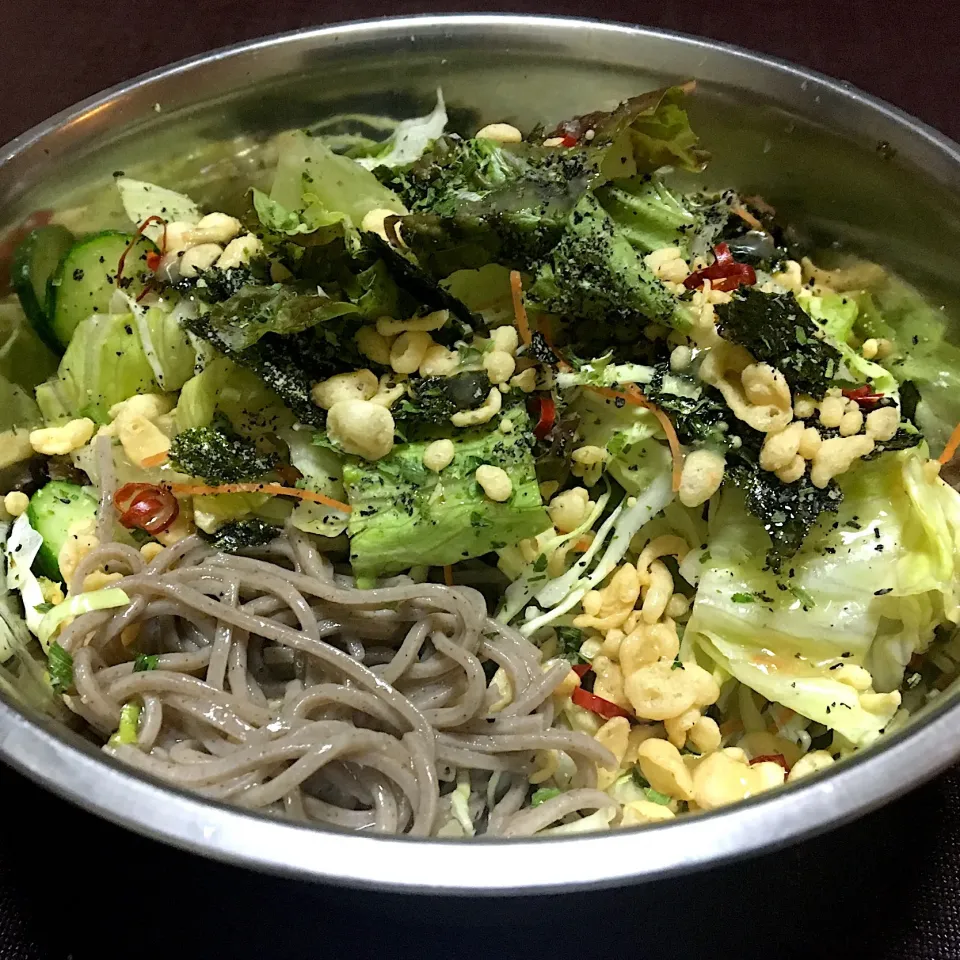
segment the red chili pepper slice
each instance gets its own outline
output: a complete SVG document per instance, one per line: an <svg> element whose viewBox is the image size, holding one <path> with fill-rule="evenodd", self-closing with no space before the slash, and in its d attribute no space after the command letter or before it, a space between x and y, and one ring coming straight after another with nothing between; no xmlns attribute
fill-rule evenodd
<svg viewBox="0 0 960 960"><path fill-rule="evenodd" d="M605 719L611 719L617 717L623 717L633 721L634 717L630 713L614 703L587 691L580 687L576 687L571 696L572 703L597 714Z"/></svg>
<svg viewBox="0 0 960 960"><path fill-rule="evenodd" d="M534 429L534 434L537 439L544 439L552 429L556 421L556 404L552 396L547 393L536 398L539 403L538 421Z"/></svg>
<svg viewBox="0 0 960 960"><path fill-rule="evenodd" d="M756 283L756 274L754 268L748 264L735 262L727 243L720 243L714 248L715 262L711 265L688 276L683 282L686 289L694 289L702 286L705 280L710 280L712 289L726 292L734 290L741 284L752 285Z"/></svg>
<svg viewBox="0 0 960 960"><path fill-rule="evenodd" d="M874 393L869 385L864 384L854 389L844 389L842 393L844 397L854 400L862 408L872 409L885 395Z"/></svg>
<svg viewBox="0 0 960 960"><path fill-rule="evenodd" d="M581 680L592 668L591 664L587 663L582 664L576 664L572 666L572 670Z"/></svg>
<svg viewBox="0 0 960 960"><path fill-rule="evenodd" d="M144 483L128 483L119 488L114 495L114 506L120 514L120 524L129 529L140 528L151 534L158 534L169 528L179 516L179 503L170 490L165 487Z"/></svg>
<svg viewBox="0 0 960 960"><path fill-rule="evenodd" d="M113 499L114 505L118 510L122 512L129 508L133 501L139 494L149 490L156 489L155 485L143 482L131 482L123 485L114 492Z"/></svg>
<svg viewBox="0 0 960 960"><path fill-rule="evenodd" d="M773 762L778 764L783 767L784 770L789 773L790 768L785 758L782 754L773 754L769 755L761 755L756 757L749 761L750 766L763 762Z"/></svg>
<svg viewBox="0 0 960 960"><path fill-rule="evenodd" d="M166 221L158 215L152 215L144 220L137 228L131 240L123 252L118 262L115 281L119 290L121 287L120 281L123 274L126 258L146 229L152 223L158 223L163 225L163 236L160 247L165 248L166 244ZM151 270L155 270L155 267L150 266L150 257L148 253L147 263ZM159 267L159 260L157 260L157 267Z"/></svg>

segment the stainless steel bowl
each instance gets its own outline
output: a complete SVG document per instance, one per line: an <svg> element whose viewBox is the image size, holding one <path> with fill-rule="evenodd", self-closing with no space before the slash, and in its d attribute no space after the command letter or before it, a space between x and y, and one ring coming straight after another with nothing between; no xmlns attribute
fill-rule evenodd
<svg viewBox="0 0 960 960"><path fill-rule="evenodd" d="M499 15L395 19L302 31L221 50L145 75L60 114L0 149L0 225L14 224L31 209L67 203L70 194L109 180L114 170L189 152L200 143L302 125L345 109L401 115L428 102L440 84L450 105L474 110L472 123L506 119L524 126L598 108L662 83L695 76L700 84L692 109L694 125L714 154L711 179L761 193L789 218L890 264L959 317L960 282L953 266L960 239L960 147L926 126L845 84L730 46L646 29L578 20ZM63 797L131 829L201 854L278 873L370 888L462 894L527 893L650 880L774 848L851 819L900 795L947 767L960 753L960 714L955 693L947 691L903 729L828 772L731 808L645 829L536 841L424 841L341 834L303 827L205 801L133 774L67 730L0 700L0 757Z"/></svg>

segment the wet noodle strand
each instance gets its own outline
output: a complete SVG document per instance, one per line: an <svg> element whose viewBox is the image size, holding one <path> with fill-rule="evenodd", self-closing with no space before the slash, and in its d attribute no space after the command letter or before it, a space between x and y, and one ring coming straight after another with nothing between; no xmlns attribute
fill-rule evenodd
<svg viewBox="0 0 960 960"><path fill-rule="evenodd" d="M421 583L397 576L370 590L357 589L350 578L337 573L309 539L291 529L257 556L232 556L216 552L199 537L187 537L146 564L136 551L106 542L85 558L74 580L78 590L88 572L104 568L124 575L116 584L132 600L127 608L86 613L63 628L58 642L73 655L76 694L65 698L68 705L105 738L117 729L123 705L132 702L141 707L136 743L111 742L104 749L135 768L166 782L245 807L337 828L417 835L451 834L453 786L468 783L470 830L508 836L534 834L568 815L600 809L603 795L595 789L595 767L615 762L607 749L585 733L555 726L551 694L567 673L561 664L542 670L537 649L517 632L488 618L482 595L468 587ZM575 770L571 791L531 808L525 798L538 751L564 751ZM491 714L486 664L504 669L514 690L510 705ZM150 669L134 670L136 653L157 655Z"/></svg>

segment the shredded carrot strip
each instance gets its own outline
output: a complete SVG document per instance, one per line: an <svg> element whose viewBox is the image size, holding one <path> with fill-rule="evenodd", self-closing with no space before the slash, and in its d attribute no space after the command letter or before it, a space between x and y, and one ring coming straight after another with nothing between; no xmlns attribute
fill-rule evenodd
<svg viewBox="0 0 960 960"><path fill-rule="evenodd" d="M261 493L280 496L289 496L321 504L345 513L353 512L351 506L311 490L288 487L274 483L255 483L251 482L219 485L206 485L172 484L169 488L174 494L200 496L234 493Z"/></svg>
<svg viewBox="0 0 960 960"><path fill-rule="evenodd" d="M454 582L452 566L450 565L444 565L443 568L444 581L447 586L453 586Z"/></svg>
<svg viewBox="0 0 960 960"><path fill-rule="evenodd" d="M593 541L593 537L583 536L575 544L573 548L574 552L586 552L590 547Z"/></svg>
<svg viewBox="0 0 960 960"><path fill-rule="evenodd" d="M531 343L531 333L527 315L523 301L522 279L519 271L511 271L510 276L511 292L516 323L522 344L527 344Z"/></svg>
<svg viewBox="0 0 960 960"><path fill-rule="evenodd" d="M167 452L162 452L146 458L141 461L141 467L148 468L158 466L166 461L168 457Z"/></svg>
<svg viewBox="0 0 960 960"><path fill-rule="evenodd" d="M723 736L738 732L744 729L742 723L737 719L733 718L721 724L719 728L720 732Z"/></svg>
<svg viewBox="0 0 960 960"><path fill-rule="evenodd" d="M775 721L779 727L783 727L795 715L795 711L789 708L783 707L779 707L771 711Z"/></svg>
<svg viewBox="0 0 960 960"><path fill-rule="evenodd" d="M762 230L763 226L761 222L747 210L745 208L737 206L731 208L731 212L738 216L748 224L753 230Z"/></svg>
<svg viewBox="0 0 960 960"><path fill-rule="evenodd" d="M672 482L672 488L675 492L679 490L684 458L678 436L674 427L666 413L650 401L635 385L628 384L623 392L601 387L591 387L596 393L612 399L622 399L631 404L643 407L651 411L661 424L667 439L673 461Z"/></svg>
<svg viewBox="0 0 960 960"><path fill-rule="evenodd" d="M946 446L940 456L938 461L942 464L946 464L950 462L956 454L960 444L960 423L958 423L951 434Z"/></svg>

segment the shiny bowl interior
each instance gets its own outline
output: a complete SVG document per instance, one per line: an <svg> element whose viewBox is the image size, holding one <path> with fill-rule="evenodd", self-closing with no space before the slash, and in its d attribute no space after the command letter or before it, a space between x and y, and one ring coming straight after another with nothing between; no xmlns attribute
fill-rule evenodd
<svg viewBox="0 0 960 960"><path fill-rule="evenodd" d="M115 170L135 172L160 159L183 157L185 178L203 172L187 158L205 144L243 136L250 171L255 168L256 143L272 133L346 111L403 116L427 110L441 85L455 126L467 133L486 122L504 120L526 127L613 104L646 89L693 77L698 81L691 122L715 157L708 173L710 184L760 193L793 223L890 266L960 320L960 281L951 254L960 247L960 147L912 118L841 83L722 44L654 31L588 21L499 15L395 19L302 31L214 52L138 78L70 109L0 149L0 230L15 225L36 208L68 208L78 196L109 184ZM73 733L0 699L0 757L50 789L126 827L200 853L262 869L324 881L384 889L454 893L533 892L653 879L776 847L862 814L918 785L960 756L960 712L949 689L900 731L823 774L728 809L646 829L533 841L427 841L347 835L303 827L201 800L126 771ZM247 176L215 187L226 192L249 184Z"/></svg>

